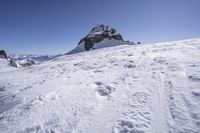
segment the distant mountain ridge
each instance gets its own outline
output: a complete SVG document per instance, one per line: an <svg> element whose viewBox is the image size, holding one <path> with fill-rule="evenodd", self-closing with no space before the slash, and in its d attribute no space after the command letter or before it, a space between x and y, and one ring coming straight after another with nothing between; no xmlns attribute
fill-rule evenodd
<svg viewBox="0 0 200 133"><path fill-rule="evenodd" d="M10 57L8 58L10 58L18 60L29 59L34 60L38 62L48 61L49 60L59 56L60 55L24 55L26 54L20 55L12 54L8 56Z"/></svg>

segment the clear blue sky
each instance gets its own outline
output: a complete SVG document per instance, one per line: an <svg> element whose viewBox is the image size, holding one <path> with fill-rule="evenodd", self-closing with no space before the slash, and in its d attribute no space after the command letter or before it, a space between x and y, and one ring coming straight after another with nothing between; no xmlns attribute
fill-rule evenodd
<svg viewBox="0 0 200 133"><path fill-rule="evenodd" d="M8 53L25 54L50 54L65 53L77 45L80 39L86 35L91 29L94 26L101 23L110 25L116 28L123 36L125 40L135 41L139 41L147 43L168 41L186 39L200 37L200 0L0 0L0 49L5 49Z"/></svg>

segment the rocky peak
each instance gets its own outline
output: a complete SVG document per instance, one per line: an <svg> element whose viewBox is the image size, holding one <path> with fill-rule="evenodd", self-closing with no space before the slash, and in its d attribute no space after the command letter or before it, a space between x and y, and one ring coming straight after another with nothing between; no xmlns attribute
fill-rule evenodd
<svg viewBox="0 0 200 133"><path fill-rule="evenodd" d="M6 52L4 50L0 50L0 58L7 58Z"/></svg>
<svg viewBox="0 0 200 133"><path fill-rule="evenodd" d="M123 39L120 33L117 33L117 30L106 25L100 24L101 25L96 25L89 33L86 37L82 38L78 44L79 45L83 43L84 43L84 46L85 50L89 50L94 47L92 46L96 43L98 43L104 40L105 39L109 40L114 39L114 40L123 41Z"/></svg>

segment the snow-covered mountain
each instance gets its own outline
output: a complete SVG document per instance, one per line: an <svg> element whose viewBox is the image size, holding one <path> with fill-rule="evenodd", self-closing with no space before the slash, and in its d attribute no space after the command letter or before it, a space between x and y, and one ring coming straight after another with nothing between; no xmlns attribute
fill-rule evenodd
<svg viewBox="0 0 200 133"><path fill-rule="evenodd" d="M154 44L126 45L99 49L72 55L64 55L31 67L20 69L13 68L7 69L4 60L0 60L0 131L2 133L28 133L32 132L37 133L130 133L200 133L200 39L193 39L181 41ZM8 69L5 72L1 70Z"/></svg>
<svg viewBox="0 0 200 133"><path fill-rule="evenodd" d="M82 38L78 44L78 46L66 54L72 54L85 51L97 49L107 47L117 46L126 44L131 44L130 42L126 41L124 41L122 36L121 34L117 32L117 30L111 27L106 25L100 24L101 25L96 25L87 35L86 37Z"/></svg>

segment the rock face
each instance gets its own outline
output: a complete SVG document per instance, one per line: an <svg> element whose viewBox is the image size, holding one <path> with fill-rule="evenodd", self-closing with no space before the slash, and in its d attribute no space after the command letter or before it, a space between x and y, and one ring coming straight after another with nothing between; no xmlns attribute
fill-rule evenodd
<svg viewBox="0 0 200 133"><path fill-rule="evenodd" d="M109 26L101 24L102 25L98 25L94 27L86 37L82 38L78 44L79 45L83 43L84 43L84 46L85 50L88 50L92 49L94 44L97 43L98 43L104 40L105 39L111 40L112 39L120 41L124 41L121 35L122 34L117 33L117 32L114 28L110 28Z"/></svg>
<svg viewBox="0 0 200 133"><path fill-rule="evenodd" d="M0 50L0 58L7 58L6 52L4 50Z"/></svg>

